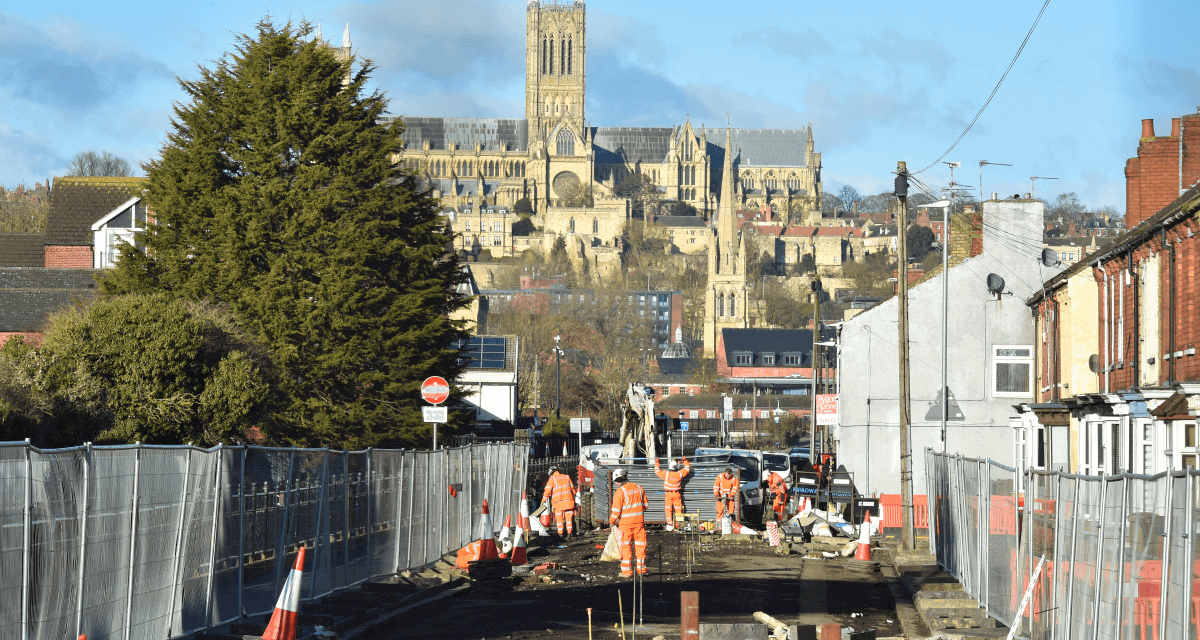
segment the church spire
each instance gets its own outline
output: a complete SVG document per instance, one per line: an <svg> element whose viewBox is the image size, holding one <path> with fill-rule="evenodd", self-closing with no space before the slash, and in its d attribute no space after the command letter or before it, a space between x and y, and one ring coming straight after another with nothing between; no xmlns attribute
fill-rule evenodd
<svg viewBox="0 0 1200 640"><path fill-rule="evenodd" d="M720 273L735 273L733 269L736 262L736 237L737 233L736 214L736 179L733 169L733 159L734 151L731 140L731 129L727 126L724 160L722 176L720 200L718 208L718 239L720 256L718 266Z"/></svg>

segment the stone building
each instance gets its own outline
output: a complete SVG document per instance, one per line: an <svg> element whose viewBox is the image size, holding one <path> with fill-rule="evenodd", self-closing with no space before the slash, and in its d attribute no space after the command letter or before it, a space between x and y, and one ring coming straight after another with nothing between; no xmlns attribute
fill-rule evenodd
<svg viewBox="0 0 1200 640"><path fill-rule="evenodd" d="M717 168L728 163L739 180L729 195L733 208L767 208L787 223L818 220L821 195L820 154L815 151L811 127L786 130L726 129L723 143L717 131L686 122L668 127L595 127L586 119L586 8L583 0L567 3L530 1L526 10L525 113L522 119L403 116L405 149L400 161L423 177L443 205L462 213L464 207L511 207L525 197L546 224L542 248L548 252L556 235L577 235L588 259L593 259L593 249L615 249L614 242L629 216L629 202L613 192L631 174L642 174L654 184L663 201L690 204L706 219L715 211L722 194ZM489 226L489 240L512 237L509 228L497 233ZM468 216L462 216L463 228L455 221L454 232L464 234ZM515 216L501 222L511 227Z"/></svg>

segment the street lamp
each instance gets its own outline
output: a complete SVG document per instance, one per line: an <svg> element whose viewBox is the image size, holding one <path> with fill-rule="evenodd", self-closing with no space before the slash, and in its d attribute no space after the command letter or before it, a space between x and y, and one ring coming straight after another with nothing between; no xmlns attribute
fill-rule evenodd
<svg viewBox="0 0 1200 640"><path fill-rule="evenodd" d="M947 378L948 287L948 213L950 205L950 200L942 200L926 206L930 208L943 208L942 275L943 286L942 307L942 345L941 384L943 400L943 407L941 421L941 435L944 452L946 445L946 425L948 404L946 400Z"/></svg>
<svg viewBox="0 0 1200 640"><path fill-rule="evenodd" d="M560 418L560 413L561 397L560 393L561 365L560 359L563 352L559 347L560 341L560 335L556 334L554 337L555 343L556 367L556 420Z"/></svg>

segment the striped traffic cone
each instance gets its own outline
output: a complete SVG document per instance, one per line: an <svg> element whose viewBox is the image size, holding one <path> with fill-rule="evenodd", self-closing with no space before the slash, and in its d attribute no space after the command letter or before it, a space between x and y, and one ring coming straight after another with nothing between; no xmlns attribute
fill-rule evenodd
<svg viewBox="0 0 1200 640"><path fill-rule="evenodd" d="M514 535L513 547L511 551L511 565L524 565L528 563L525 536L525 527L528 526L528 517L519 517L517 526Z"/></svg>
<svg viewBox="0 0 1200 640"><path fill-rule="evenodd" d="M509 539L512 534L512 519L511 515L507 515L504 525L497 537L497 542L502 543Z"/></svg>
<svg viewBox="0 0 1200 640"><path fill-rule="evenodd" d="M285 583L266 631L261 636L263 640L295 640L297 636L297 624L303 572L306 548L301 546L297 555L296 562Z"/></svg>
<svg viewBox="0 0 1200 640"><path fill-rule="evenodd" d="M871 561L870 539L871 523L870 514L867 513L863 522L860 526L860 533L858 543L855 552L855 560L866 561Z"/></svg>
<svg viewBox="0 0 1200 640"><path fill-rule="evenodd" d="M479 560L499 559L499 553L494 536L495 534L490 515L487 500L484 499L482 505L482 516L481 531L478 538L481 542Z"/></svg>

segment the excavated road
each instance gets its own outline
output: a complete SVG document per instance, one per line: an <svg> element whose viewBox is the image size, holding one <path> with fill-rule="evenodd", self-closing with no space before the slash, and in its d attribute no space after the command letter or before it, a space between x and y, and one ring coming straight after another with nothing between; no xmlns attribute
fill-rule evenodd
<svg viewBox="0 0 1200 640"><path fill-rule="evenodd" d="M686 575L684 536L658 531L649 532L649 570L644 585L644 618L636 632L639 637L679 638L680 591L699 591L700 622L751 624L754 611L764 611L788 624L820 624L835 621L859 630L875 628L880 638L902 635L891 594L882 575L851 570L846 560L807 559L797 555L779 555L763 541L716 541L699 543L696 565ZM619 592L624 610L627 634L631 634L630 611L633 588L630 580L618 577L619 568L616 562L598 562L604 534L595 533L568 540L535 541L530 551L530 564L553 562L563 569L588 576L587 580L544 583L541 575L524 574L512 592L483 596L466 592L406 611L370 638L419 637L458 640L547 638L585 640L589 637L587 609L591 607L593 638L617 638Z"/></svg>

